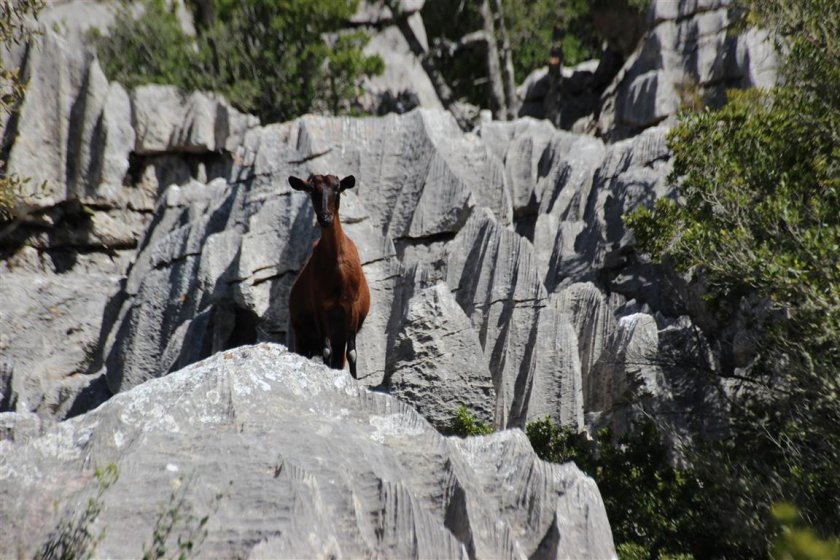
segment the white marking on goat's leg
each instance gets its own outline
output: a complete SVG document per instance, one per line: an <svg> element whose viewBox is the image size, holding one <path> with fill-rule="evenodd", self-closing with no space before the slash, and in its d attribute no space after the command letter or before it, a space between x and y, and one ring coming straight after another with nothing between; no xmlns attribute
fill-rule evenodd
<svg viewBox="0 0 840 560"><path fill-rule="evenodd" d="M330 366L330 359L332 354L331 343L329 338L325 336L324 343L323 356L323 360L326 365Z"/></svg>
<svg viewBox="0 0 840 560"><path fill-rule="evenodd" d="M356 366L357 358L357 353L355 347L355 339L351 338L348 342L347 347L347 354L346 354L349 364L350 371L351 375L354 379L357 379L357 370Z"/></svg>

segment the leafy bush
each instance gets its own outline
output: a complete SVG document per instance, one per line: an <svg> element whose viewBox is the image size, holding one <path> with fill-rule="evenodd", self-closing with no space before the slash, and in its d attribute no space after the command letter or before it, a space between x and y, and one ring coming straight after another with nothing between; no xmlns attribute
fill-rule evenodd
<svg viewBox="0 0 840 560"><path fill-rule="evenodd" d="M361 31L343 32L342 28L356 9L359 0L216 0L213 21L199 27L195 38L185 36L173 8L167 8L163 0L148 0L144 14L135 20L131 17L129 8L124 6L118 18L126 23L113 29L108 37L94 33L92 38L107 75L129 87L147 83L169 83L186 90L210 90L222 93L236 108L259 115L263 122L285 121L311 111L353 112L353 100L359 95L361 77L380 74L384 68L381 58L365 56L362 51L369 37Z"/></svg>
<svg viewBox="0 0 840 560"><path fill-rule="evenodd" d="M450 434L462 437L481 435L487 435L491 434L495 431L492 426L485 422L477 420L475 416L465 407L461 405L457 410L451 424Z"/></svg>
<svg viewBox="0 0 840 560"><path fill-rule="evenodd" d="M798 511L795 507L787 503L778 503L773 506L773 517L781 526L781 530L775 541L771 557L775 560L819 560L840 557L840 540L834 538L825 540L818 537L811 528L804 526Z"/></svg>
<svg viewBox="0 0 840 560"><path fill-rule="evenodd" d="M639 249L660 261L666 260L702 285L717 325L707 333L724 352L725 375L738 376L743 387L734 400L731 436L692 454L696 468L707 485L705 491L716 504L714 524L724 528L729 557L767 557L778 528L770 514L773 503L790 502L798 508L804 521L822 536L840 533L840 352L840 96L840 16L830 0L754 0L746 3L749 21L773 28L782 43L784 86L767 91L730 92L728 102L722 109L685 116L669 137L675 167L671 180L679 185L679 199L658 201L653 209L637 211L625 221L634 229ZM754 340L750 363L734 368L734 324L745 326Z"/></svg>
<svg viewBox="0 0 840 560"><path fill-rule="evenodd" d="M693 471L676 469L670 465L666 447L661 443L658 431L651 421L637 423L626 435L616 440L607 428L599 432L595 441L589 442L584 434L578 434L565 427L561 428L549 418L527 424L526 432L538 456L546 461L559 462L574 461L579 468L594 478L602 495L620 559L687 557L677 552L703 550L714 543L714 535L705 533L703 524L697 513L703 509L700 484Z"/></svg>

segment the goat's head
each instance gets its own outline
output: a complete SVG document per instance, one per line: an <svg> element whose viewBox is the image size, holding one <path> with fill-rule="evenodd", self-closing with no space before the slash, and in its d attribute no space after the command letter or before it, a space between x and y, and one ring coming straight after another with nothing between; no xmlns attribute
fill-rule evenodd
<svg viewBox="0 0 840 560"><path fill-rule="evenodd" d="M350 175L340 180L334 175L322 175L312 174L306 181L293 176L289 176L289 184L293 189L309 193L319 225L323 228L327 228L331 226L339 211L340 199L340 193L346 189L351 188L355 185L355 177Z"/></svg>

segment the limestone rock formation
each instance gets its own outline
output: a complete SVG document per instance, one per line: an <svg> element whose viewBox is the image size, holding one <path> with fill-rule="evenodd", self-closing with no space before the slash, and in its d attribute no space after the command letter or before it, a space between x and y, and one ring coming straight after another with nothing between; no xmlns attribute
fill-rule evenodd
<svg viewBox="0 0 840 560"><path fill-rule="evenodd" d="M673 192L666 179L670 168L666 126L654 126L631 138L612 143L587 135L559 130L546 121L485 122L472 133L462 133L449 113L431 108L367 118L305 116L290 122L262 126L212 94L179 92L168 86L143 86L129 92L105 79L95 60L48 31L42 40L51 48L27 53L26 70L33 80L19 119L8 122L3 133L12 168L48 181L46 189L0 237L0 257L7 264L0 281L12 298L0 329L0 343L11 349L0 367L0 410L36 411L46 418L78 414L108 397L245 343L288 342L288 293L318 233L307 196L289 189L286 177L317 172L357 176L357 187L343 195L341 214L346 231L358 245L374 303L358 340L360 381L411 402L435 427L445 428L458 404L501 427L520 427L548 415L564 425L583 429L588 418L631 417L640 406L669 413L679 434L720 427L716 420L698 424L678 410L721 411L715 382L704 385L678 366L683 356L710 356L710 347L687 318L685 286L639 259L621 216ZM726 6L713 2L672 14L657 4L656 28L720 22ZM45 274L63 315L29 329L24 317L42 298L31 273ZM716 27L710 23L710 44L718 48ZM36 147L49 151L40 163ZM65 338L78 344L65 351ZM59 348L47 363L48 349Z"/></svg>
<svg viewBox="0 0 840 560"><path fill-rule="evenodd" d="M138 557L149 548L167 510L180 515L166 544L174 548L179 537L195 539L194 544L218 557L381 557L610 558L616 557L604 508L596 485L572 464L553 465L537 459L523 433L515 430L467 440L444 438L410 407L394 398L360 389L346 372L335 372L290 353L278 345L258 345L222 352L203 362L118 395L94 411L54 426L40 426L30 415L0 414L3 438L0 442L0 556L32 556L85 522L84 529L105 536L93 551L96 557ZM115 464L120 477L112 487L102 490L94 471ZM97 517L78 522L90 498L102 506ZM206 540L196 538L199 519L208 516Z"/></svg>
<svg viewBox="0 0 840 560"><path fill-rule="evenodd" d="M766 33L751 29L737 36L730 34L731 0L676 2L669 0L653 0L648 15L648 32L634 52L627 60L613 82L603 94L597 124L600 134L614 139L625 138L676 114L682 105L701 103L715 105L721 102L728 87L769 87L775 84L777 61L772 42Z"/></svg>
<svg viewBox="0 0 840 560"><path fill-rule="evenodd" d="M492 422L495 405L495 394L491 376L480 340L469 319L458 305L446 284L438 283L427 287L418 286L414 293L403 295L404 306L398 319L399 329L395 335L389 337L387 364L383 384L392 395L412 404L438 429L447 430L459 406L465 407L481 421Z"/></svg>

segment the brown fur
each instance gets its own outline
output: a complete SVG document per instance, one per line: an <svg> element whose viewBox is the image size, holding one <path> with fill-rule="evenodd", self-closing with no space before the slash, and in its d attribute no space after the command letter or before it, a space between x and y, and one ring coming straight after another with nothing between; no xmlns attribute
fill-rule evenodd
<svg viewBox="0 0 840 560"><path fill-rule="evenodd" d="M344 369L346 355L352 376L357 378L355 340L369 311L370 293L355 244L343 232L339 216L340 192L355 185L353 175L340 180L335 175L311 175L307 181L290 176L289 182L293 189L309 192L321 231L321 237L313 246L312 253L293 284L289 301L290 319L294 334L294 351L308 357L321 354L326 364L334 369Z"/></svg>

